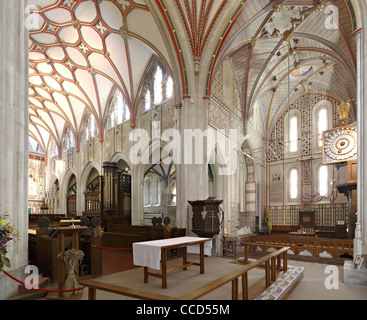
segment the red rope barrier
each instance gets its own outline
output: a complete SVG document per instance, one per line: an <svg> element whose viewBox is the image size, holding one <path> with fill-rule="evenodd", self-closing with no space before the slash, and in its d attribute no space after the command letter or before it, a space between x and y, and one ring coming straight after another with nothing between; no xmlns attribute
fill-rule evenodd
<svg viewBox="0 0 367 320"><path fill-rule="evenodd" d="M220 239L222 242L230 246L242 247L244 245L238 245L229 243L224 241Z"/></svg>
<svg viewBox="0 0 367 320"><path fill-rule="evenodd" d="M52 290L40 288L36 288L32 286L30 290L35 290L47 292L59 292L57 293L68 292L80 291L84 288L81 287L81 288L66 290ZM23 285L25 285L25 283L17 279L5 271L4 270L0 270L1 271L6 275L12 279L13 280ZM26 286L29 287L29 285Z"/></svg>
<svg viewBox="0 0 367 320"><path fill-rule="evenodd" d="M96 246L92 246L98 249L113 250L119 250L123 251L134 250L131 248L114 248L106 247Z"/></svg>

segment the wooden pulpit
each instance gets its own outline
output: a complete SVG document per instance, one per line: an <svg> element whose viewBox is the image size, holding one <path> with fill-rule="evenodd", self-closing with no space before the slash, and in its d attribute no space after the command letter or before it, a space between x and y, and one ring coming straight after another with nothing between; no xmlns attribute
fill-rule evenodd
<svg viewBox="0 0 367 320"><path fill-rule="evenodd" d="M192 207L191 220L192 218L192 231L199 236L202 237L212 238L214 235L219 234L220 230L220 225L222 217L222 213L220 208L220 204L224 201L222 200L206 199L208 200L204 200L188 201L188 202Z"/></svg>
<svg viewBox="0 0 367 320"><path fill-rule="evenodd" d="M65 252L65 237L72 237L71 249L79 250L79 237L81 232L85 231L88 227L80 226L73 226L69 227L61 227L55 230L52 237L58 237L59 249L59 253ZM62 287L65 281L66 276L65 273L65 267L63 261L58 260L58 290L62 290ZM51 292L47 295L46 299L50 299L59 300L63 299L60 293ZM74 296L74 299L80 299L80 296ZM78 276L78 269L77 271L77 278Z"/></svg>

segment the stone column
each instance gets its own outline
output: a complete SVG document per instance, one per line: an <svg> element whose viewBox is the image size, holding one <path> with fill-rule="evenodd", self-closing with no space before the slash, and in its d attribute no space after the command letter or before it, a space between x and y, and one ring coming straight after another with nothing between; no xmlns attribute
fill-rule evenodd
<svg viewBox="0 0 367 320"><path fill-rule="evenodd" d="M28 31L25 27L25 9L28 4L26 0L9 1L0 0L0 24L1 28L0 39L0 175L1 179L0 188L0 195L1 213L7 212L11 223L19 232L19 239L9 242L7 256L11 262L11 268L6 270L19 279L25 279L24 268L28 263L28 151L28 121L29 116L28 103ZM0 272L0 300L5 299L17 293L18 283L4 275Z"/></svg>
<svg viewBox="0 0 367 320"><path fill-rule="evenodd" d="M364 105L364 62L365 58L364 55L365 51L363 45L363 34L362 30L353 35L357 44L357 54L356 58L357 62L357 110L358 132L358 177L357 200L357 207L358 219L356 225L354 244L354 256L361 255L362 251L363 239L366 238L364 232L362 235L362 229L367 230L363 226L364 215L366 211L366 201L364 201L364 187L366 166L364 158L366 147L365 130L364 125L366 113L363 107Z"/></svg>
<svg viewBox="0 0 367 320"><path fill-rule="evenodd" d="M367 213L367 201L365 201L365 196L366 192L365 188L367 180L367 156L366 152L367 148L367 113L365 109L367 105L367 81L366 77L367 67L367 34L365 29L361 29L354 34L354 37L357 43L357 51L356 55L357 65L357 110L358 132L358 171L357 206L358 219L356 226L356 234L354 255L367 254L367 248L366 244L367 238L367 221L366 217ZM360 12L365 12L367 9L367 4L363 1L359 1ZM361 18L367 20L365 16L361 15ZM367 21L362 21L364 25Z"/></svg>
<svg viewBox="0 0 367 320"><path fill-rule="evenodd" d="M195 152L185 147L185 130L192 130L193 133L195 129L201 130L203 133L207 128L207 106L204 100L195 99L195 97L185 97L182 103L182 107L179 112L180 114L178 129L181 135L181 164L176 165L177 179L177 212L176 216L177 226L183 228L187 228L187 235L193 235L191 232L191 224L190 213L191 207L187 201L190 200L202 200L208 198L208 171L207 156L205 150L203 155L202 164L196 164ZM192 164L187 163L185 160L185 156L192 159ZM193 139L193 150L195 145L195 139Z"/></svg>

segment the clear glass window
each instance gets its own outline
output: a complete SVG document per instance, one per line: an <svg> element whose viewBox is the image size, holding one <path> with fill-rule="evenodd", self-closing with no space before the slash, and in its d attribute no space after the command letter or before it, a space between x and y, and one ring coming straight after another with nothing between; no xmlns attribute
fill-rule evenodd
<svg viewBox="0 0 367 320"><path fill-rule="evenodd" d="M154 78L154 105L160 104L163 100L163 76L162 69L159 67L158 67L155 73Z"/></svg>
<svg viewBox="0 0 367 320"><path fill-rule="evenodd" d="M298 148L298 120L296 116L295 116L291 118L290 123L289 133L290 147L290 152L297 152Z"/></svg>
<svg viewBox="0 0 367 320"><path fill-rule="evenodd" d="M322 197L326 197L328 192L328 185L329 181L328 176L328 168L325 166L321 166L319 170L319 195Z"/></svg>
<svg viewBox="0 0 367 320"><path fill-rule="evenodd" d="M290 173L290 198L293 199L297 199L298 197L298 172L296 169L292 169Z"/></svg>
<svg viewBox="0 0 367 320"><path fill-rule="evenodd" d="M322 135L323 137L323 132L327 130L328 128L328 117L327 110L323 108L323 109L320 110L318 114L318 130L319 144L320 148L323 144L323 140Z"/></svg>

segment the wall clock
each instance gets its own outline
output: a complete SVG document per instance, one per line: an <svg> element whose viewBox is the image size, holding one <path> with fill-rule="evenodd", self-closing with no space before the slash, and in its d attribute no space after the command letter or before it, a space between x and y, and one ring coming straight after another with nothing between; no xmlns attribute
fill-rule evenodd
<svg viewBox="0 0 367 320"><path fill-rule="evenodd" d="M357 124L352 124L354 125L340 127L330 130L323 132L323 164L339 163L342 162L357 160Z"/></svg>

